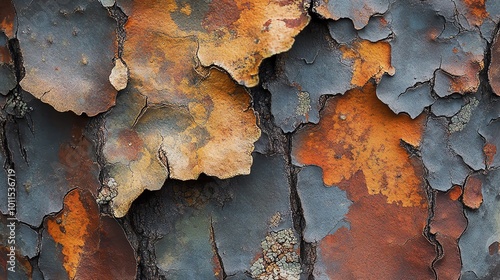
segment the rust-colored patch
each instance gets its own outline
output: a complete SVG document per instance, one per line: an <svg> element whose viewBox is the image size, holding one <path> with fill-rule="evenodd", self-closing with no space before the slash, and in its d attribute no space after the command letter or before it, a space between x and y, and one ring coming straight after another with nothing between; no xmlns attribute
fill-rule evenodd
<svg viewBox="0 0 500 280"><path fill-rule="evenodd" d="M64 202L64 207L62 212L55 216L47 219L46 224L47 231L56 243L62 245L62 253L64 256L64 261L63 265L68 274L70 279L74 279L83 253L86 240L98 229L98 220L92 219L99 216L98 208L89 192L86 195L78 190L74 190L66 195Z"/></svg>
<svg viewBox="0 0 500 280"><path fill-rule="evenodd" d="M435 235L437 241L441 244L443 251L439 259L435 262L434 266L438 279L459 279L461 271L461 257L458 242L459 238L467 227L467 220L463 213L463 206L461 202L454 198L462 192L460 186L455 186L446 193L438 192L435 199L434 215L430 224L430 233Z"/></svg>
<svg viewBox="0 0 500 280"><path fill-rule="evenodd" d="M82 120L73 126L71 133L71 140L68 142L61 145L58 155L60 164L61 163L64 170L66 179L71 188L76 187L90 191L92 194L97 195L97 190L101 187L98 179L99 173L99 168L94 154L95 152L92 144L83 134L87 121Z"/></svg>
<svg viewBox="0 0 500 280"><path fill-rule="evenodd" d="M0 2L0 31L3 31L8 38L14 38L15 34L15 29L14 25L15 21L15 16L16 16L14 7L11 0L4 0Z"/></svg>
<svg viewBox="0 0 500 280"><path fill-rule="evenodd" d="M387 106L377 99L374 85L370 83L361 89L354 89L347 92L345 96L329 99L322 114L320 124L313 126L308 126L295 134L293 156L298 163L306 165L316 165L322 167L324 171L324 182L328 185L333 185L348 179L359 170L362 170L366 178L366 184L369 194L382 194L387 198L387 202L399 204L405 207L416 206L426 208L425 196L422 192L421 167L410 160L407 152L400 144L401 139L414 146L418 146L420 142L425 116L421 116L414 120L405 115L395 115ZM349 150L352 155L346 154L337 154L338 149L331 148L339 145Z"/></svg>
<svg viewBox="0 0 500 280"><path fill-rule="evenodd" d="M463 203L468 207L472 209L478 209L481 205L483 200L482 191L482 181L474 176L470 176L467 180L464 188Z"/></svg>
<svg viewBox="0 0 500 280"><path fill-rule="evenodd" d="M483 148L483 152L485 153L486 159L486 165L489 167L493 162L495 156L497 152L497 146L491 143L486 143Z"/></svg>
<svg viewBox="0 0 500 280"><path fill-rule="evenodd" d="M458 200L462 195L462 190L460 186L454 186L454 187L450 189L447 193L450 199L454 201Z"/></svg>
<svg viewBox="0 0 500 280"><path fill-rule="evenodd" d="M75 279L116 279L131 280L136 278L136 260L134 252L119 223L111 217L96 217L92 218L99 221L100 226L94 237L98 241L94 242L87 241L87 245L92 243L92 246L87 246L85 252L82 256L78 268Z"/></svg>
<svg viewBox="0 0 500 280"><path fill-rule="evenodd" d="M106 150L105 153L108 154L112 154L116 157L118 161L127 162L138 160L141 152L141 148L144 144L142 139L138 135L136 131L129 129L124 129L118 133L117 142L113 145L105 145Z"/></svg>
<svg viewBox="0 0 500 280"><path fill-rule="evenodd" d="M112 218L100 216L97 204L90 192L79 189L75 189L67 194L64 201L64 208L59 214L46 220L45 228L52 239L62 246L63 266L67 272L70 279L134 279L136 274L134 253L119 224Z"/></svg>
<svg viewBox="0 0 500 280"><path fill-rule="evenodd" d="M210 7L208 12L202 22L202 26L209 32L212 32L218 29L226 28L230 30L234 28L234 23L239 19L241 11L239 9L237 3L233 0L215 0L210 2Z"/></svg>
<svg viewBox="0 0 500 280"><path fill-rule="evenodd" d="M0 246L0 279L31 279L33 270L31 264L27 258L23 256L16 252L14 257L16 262L15 269L15 273L7 270L9 266L7 262L11 260L9 255L10 249L11 244L5 247ZM10 275L12 278L7 277Z"/></svg>
<svg viewBox="0 0 500 280"><path fill-rule="evenodd" d="M462 74L458 76L451 76L451 87L452 92L463 93L470 92L474 92L477 90L479 83L479 77L478 73L482 70L484 66L482 61L469 61L467 67L463 67L463 65L459 65L463 68L457 71Z"/></svg>
<svg viewBox="0 0 500 280"><path fill-rule="evenodd" d="M370 195L367 191L367 181L362 171L358 171L347 180L341 182L337 185L347 192L347 196L353 203L350 207L346 218L350 225L350 229L343 227L333 234L326 237L319 243L319 251L327 269L327 273L330 279L405 279L410 275L418 275L418 279L434 279L431 265L435 255L434 246L430 244L422 234L427 220L427 209L419 206L404 207L394 203L390 204L386 203L387 197L381 194Z"/></svg>
<svg viewBox="0 0 500 280"><path fill-rule="evenodd" d="M221 178L226 178L249 173L252 160L253 143L260 137L260 131L256 124L256 118L250 107L250 96L244 88L236 84L226 73L214 68L203 68L196 59L197 41L192 37L174 38L159 32L140 32L131 30L125 43L124 56L130 71L129 91L124 94L124 99L106 117L106 140L103 151L109 167L109 176L117 182L118 194L113 201L112 206L117 216L124 216L132 201L145 189L155 190L160 188L167 177L184 180L195 179L202 173Z"/></svg>
<svg viewBox="0 0 500 280"><path fill-rule="evenodd" d="M480 26L482 25L484 19L488 18L489 14L486 10L486 6L485 4L486 0L463 0L463 2L466 6L468 12L466 15L467 20L473 25Z"/></svg>
<svg viewBox="0 0 500 280"><path fill-rule="evenodd" d="M11 64L13 61L9 50L7 46L4 46L0 45L0 64L3 63L7 64Z"/></svg>
<svg viewBox="0 0 500 280"><path fill-rule="evenodd" d="M354 59L353 74L350 84L360 87L364 85L373 77L378 82L384 73L394 74L395 70L391 65L391 48L389 43L385 42L378 42L374 43L367 40L361 40L354 42L352 46L341 46L340 50L343 52L343 58Z"/></svg>
<svg viewBox="0 0 500 280"><path fill-rule="evenodd" d="M178 38L191 36L199 43L197 51L192 53L193 58L197 54L202 65L206 66L217 65L228 71L238 83L248 86L254 86L258 84L258 69L263 59L291 48L295 36L309 23L309 16L307 12L308 2L304 0L284 1L277 2L273 1L219 0L213 1L205 7L206 3L198 3L201 13L187 12L185 6L179 7L174 0L158 0L145 2L136 0L132 8L126 27L128 38L136 36L141 37L144 32L155 31L160 32L168 36ZM177 19L178 14L182 14L183 19Z"/></svg>

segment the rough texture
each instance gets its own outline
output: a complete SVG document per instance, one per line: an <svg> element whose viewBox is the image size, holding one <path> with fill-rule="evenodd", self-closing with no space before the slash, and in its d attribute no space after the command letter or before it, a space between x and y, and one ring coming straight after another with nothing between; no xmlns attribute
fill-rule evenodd
<svg viewBox="0 0 500 280"><path fill-rule="evenodd" d="M424 119L411 120L408 116L396 116L376 98L374 86L370 83L361 90L352 90L343 97L330 99L326 102L321 121L317 126L310 126L298 131L294 138L292 155L296 164L311 164L321 166L324 172L323 178L326 185L338 184L339 188L347 192L347 198L353 202L345 218L351 227L343 227L328 235L319 242L319 257L322 265L317 269L334 279L355 279L375 277L382 279L396 279L406 275L419 275L423 278L431 279L433 275L431 267L433 257L433 247L422 235L426 222L427 212L427 198L424 193L422 178L422 167L416 159L410 159L405 149L400 145L400 141L415 146L419 145ZM365 252L362 257L358 253L359 249ZM409 250L413 252L411 256L405 253Z"/></svg>
<svg viewBox="0 0 500 280"><path fill-rule="evenodd" d="M90 192L77 190L73 190L65 197L64 208L59 214L46 220L44 226L47 231L42 234L42 249L39 262L41 271L48 279L90 279L93 275L108 279L134 279L135 269L135 260L133 252L121 228L114 219L107 217L100 217L97 203ZM62 265L63 269L53 270L54 262Z"/></svg>
<svg viewBox="0 0 500 280"><path fill-rule="evenodd" d="M128 13L129 20L125 28L130 36L140 36L145 29L149 32L158 32L168 36L177 38L184 37L194 38L198 44L197 55L202 65L207 66L215 65L227 70L238 83L248 86L254 86L258 84L258 68L262 60L274 54L288 50L293 43L293 38L309 23L309 17L307 13L308 2L303 0L281 1L255 1L249 2L241 0L219 0L207 2L168 0L157 0L147 2L134 0Z"/></svg>
<svg viewBox="0 0 500 280"><path fill-rule="evenodd" d="M15 5L18 16L19 25L17 33L23 57L26 75L20 83L23 88L44 102L49 104L60 112L72 111L79 115L85 113L91 117L107 110L115 104L116 91L107 78L110 74L113 67L113 58L117 51L115 27L116 23L98 1L79 0L65 3L53 3L46 5L38 2L32 3L28 1L15 1Z"/></svg>
<svg viewBox="0 0 500 280"><path fill-rule="evenodd" d="M0 160L3 166L0 178L9 187L0 192L0 279L309 279L500 279L499 176L500 114L498 87L500 1L466 0L263 1L231 0L194 1L190 0L92 0L58 1L0 0Z"/></svg>

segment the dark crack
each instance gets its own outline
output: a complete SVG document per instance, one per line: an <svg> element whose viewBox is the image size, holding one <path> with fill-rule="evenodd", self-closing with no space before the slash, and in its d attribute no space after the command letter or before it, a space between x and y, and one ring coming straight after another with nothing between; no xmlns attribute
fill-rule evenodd
<svg viewBox="0 0 500 280"><path fill-rule="evenodd" d="M218 278L220 279L225 279L228 277L225 271L222 257L221 256L218 249L215 235L215 231L213 225L213 220L211 216L210 219L210 240L213 252L217 258L221 271L222 275L221 275L220 274ZM221 276L222 276L222 278L220 277Z"/></svg>

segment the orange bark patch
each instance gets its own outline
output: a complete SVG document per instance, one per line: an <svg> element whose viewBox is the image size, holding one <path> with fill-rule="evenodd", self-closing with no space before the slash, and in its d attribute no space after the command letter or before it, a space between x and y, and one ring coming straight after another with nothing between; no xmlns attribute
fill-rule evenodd
<svg viewBox="0 0 500 280"><path fill-rule="evenodd" d="M443 251L442 255L434 264L438 279L459 279L461 272L461 257L458 242L459 238L467 227L467 221L463 213L463 207L460 201L453 199L462 192L460 186L456 186L446 193L437 192L434 210L434 215L430 224L430 233L435 234L437 241L441 244Z"/></svg>
<svg viewBox="0 0 500 280"><path fill-rule="evenodd" d="M3 31L8 38L13 38L15 35L14 25L15 19L15 10L13 5L11 1L10 0L6 0L4 1L0 1L0 31Z"/></svg>
<svg viewBox="0 0 500 280"><path fill-rule="evenodd" d="M354 61L353 72L353 76L351 80L352 85L360 87L364 85L373 77L378 82L384 73L394 74L395 69L391 65L391 48L389 43L385 42L378 42L374 43L367 40L361 40L356 42L351 46L343 46L340 48L343 53L343 57L355 60Z"/></svg>
<svg viewBox="0 0 500 280"><path fill-rule="evenodd" d="M134 253L119 224L112 218L100 216L96 202L90 192L76 189L67 194L64 201L64 208L59 214L46 220L45 228L54 242L62 246L63 266L67 272L70 279L135 279L136 265Z"/></svg>
<svg viewBox="0 0 500 280"><path fill-rule="evenodd" d="M115 216L124 216L132 202L145 189L155 190L160 189L167 177L184 180L196 179L201 173L222 178L226 178L249 173L252 162L253 143L260 137L260 131L256 124L256 116L250 108L251 101L248 92L241 86L236 84L226 73L214 68L206 68L201 66L196 56L198 45L194 37L175 38L160 32L141 32L140 37L137 30L131 29L125 44L123 56L130 70L129 90L123 93L121 101L106 117L106 142L103 148L103 153L110 168L107 174L117 182L118 193L112 204ZM137 24L129 21L131 27Z"/></svg>
<svg viewBox="0 0 500 280"><path fill-rule="evenodd" d="M197 55L204 66L217 65L228 71L237 82L248 86L254 86L258 84L258 69L263 59L290 49L294 41L294 37L306 26L309 21L307 10L307 1L302 0L282 1L278 2L258 0L249 2L245 0L215 0L208 4L197 1L197 14L184 6L180 6L173 0L137 1L132 7L126 27L128 39L136 36L141 37L144 32L155 31L177 38L190 36L199 42L197 52L192 52L193 56ZM261 28L268 22L267 28Z"/></svg>
<svg viewBox="0 0 500 280"><path fill-rule="evenodd" d="M493 162L495 156L497 152L497 146L491 143L486 143L483 148L486 158L486 165L489 167Z"/></svg>
<svg viewBox="0 0 500 280"><path fill-rule="evenodd" d="M489 15L487 11L486 12L486 8L485 4L486 0L463 0L463 1L467 8L468 13L466 17L471 24L478 26L482 25L484 19L486 19Z"/></svg>
<svg viewBox="0 0 500 280"><path fill-rule="evenodd" d="M434 246L430 244L422 234L427 220L427 209L417 206L404 207L396 204L386 204L387 197L380 194L368 195L366 181L362 171L358 171L347 180L340 182L339 187L347 192L348 198L353 202L346 217L350 225L350 229L343 227L333 234L326 237L319 243L319 251L326 266L327 273L330 279L405 279L410 275L418 275L419 279L435 279L430 266L435 256Z"/></svg>
<svg viewBox="0 0 500 280"><path fill-rule="evenodd" d="M56 243L62 245L62 253L64 256L64 261L63 265L68 274L70 279L74 279L83 251L86 241L90 235L98 229L98 220L91 219L99 215L97 206L93 200L91 195L82 195L80 191L74 190L67 194L64 201L64 207L63 211L54 217L47 220L46 229Z"/></svg>
<svg viewBox="0 0 500 280"><path fill-rule="evenodd" d="M478 209L481 205L483 200L482 191L482 181L479 179L475 177L469 177L466 183L464 188L463 203L468 207L472 209Z"/></svg>
<svg viewBox="0 0 500 280"><path fill-rule="evenodd" d="M422 183L421 177L422 169L411 161L407 152L400 144L401 139L414 146L419 146L425 117L421 116L414 120L405 115L395 115L387 106L377 99L374 85L370 83L361 89L355 89L347 92L345 96L329 99L322 114L320 124L313 126L309 126L297 133L294 139L294 146L293 155L296 161L305 165L316 165L324 168L324 184L331 185L350 179L353 174L360 170L364 173L369 194L383 194L387 199L387 203L396 203L405 207L418 206L423 208L427 206L421 189Z"/></svg>

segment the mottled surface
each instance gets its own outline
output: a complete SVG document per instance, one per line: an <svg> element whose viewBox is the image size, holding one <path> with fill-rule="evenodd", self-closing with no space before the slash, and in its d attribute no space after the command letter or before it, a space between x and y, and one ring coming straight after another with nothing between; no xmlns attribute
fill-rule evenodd
<svg viewBox="0 0 500 280"><path fill-rule="evenodd" d="M500 279L499 181L500 109L498 91L500 1L486 0L397 0L329 1L280 0L266 1L228 0L197 1L189 0L96 0L56 1L5 0L0 2L0 160L3 165L0 180L16 186L16 212L8 210L7 190L0 192L0 279L419 279ZM16 271L5 274L14 262ZM14 222L15 232L4 226ZM15 249L7 243L15 238Z"/></svg>
<svg viewBox="0 0 500 280"><path fill-rule="evenodd" d="M147 2L134 0L128 12L129 20L125 28L131 37L142 35L143 31L152 32L158 32L171 37L191 37L198 42L197 55L202 65L207 66L215 65L227 70L238 83L248 86L255 86L259 83L258 74L258 68L264 58L288 50L293 43L295 36L309 23L309 15L307 14L308 2L303 0L281 1L270 1L216 0L208 2L202 2L179 0L156 0Z"/></svg>
<svg viewBox="0 0 500 280"><path fill-rule="evenodd" d="M116 45L115 21L109 16L105 8L96 0L80 0L63 3L53 3L49 5L37 2L15 1L15 5L18 16L19 24L17 33L23 58L26 75L20 83L23 88L44 102L49 104L61 112L72 111L79 115L83 113L92 116L105 111L115 104L116 91L107 78L110 74L113 67L113 58L117 50Z"/></svg>

